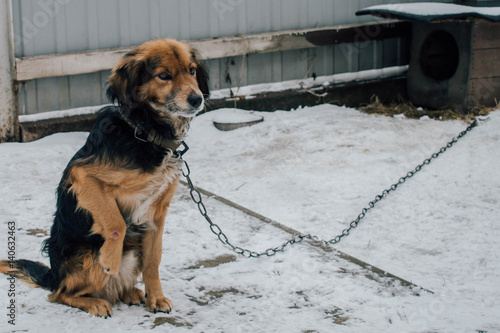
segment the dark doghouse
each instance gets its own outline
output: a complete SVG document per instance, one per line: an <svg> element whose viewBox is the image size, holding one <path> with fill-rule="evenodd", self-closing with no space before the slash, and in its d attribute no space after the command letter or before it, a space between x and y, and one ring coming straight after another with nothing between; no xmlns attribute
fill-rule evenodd
<svg viewBox="0 0 500 333"><path fill-rule="evenodd" d="M413 104L434 108L451 108L460 112L483 106L496 106L500 100L500 7L474 7L439 3L413 4L407 4L374 6L358 12L357 15L370 14L379 16L403 19L412 21L411 57L407 81L409 99Z"/></svg>

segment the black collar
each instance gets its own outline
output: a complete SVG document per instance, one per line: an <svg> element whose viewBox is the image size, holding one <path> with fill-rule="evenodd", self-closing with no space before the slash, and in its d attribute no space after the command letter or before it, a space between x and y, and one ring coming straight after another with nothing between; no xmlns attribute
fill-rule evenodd
<svg viewBox="0 0 500 333"><path fill-rule="evenodd" d="M143 123L134 123L131 119L127 117L122 113L120 108L121 114L126 123L134 129L134 135L137 140L144 142L148 142L153 144L161 148L172 151L175 155L179 156L183 156L187 152L189 148L185 142L181 140L176 140L168 139L162 136L153 128L146 130ZM182 150L178 150L180 146L183 146Z"/></svg>

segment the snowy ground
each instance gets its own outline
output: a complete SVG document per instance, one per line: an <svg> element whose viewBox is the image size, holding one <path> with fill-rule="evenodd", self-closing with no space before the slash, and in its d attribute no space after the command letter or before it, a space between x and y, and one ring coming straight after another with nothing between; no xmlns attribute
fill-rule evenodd
<svg viewBox="0 0 500 333"><path fill-rule="evenodd" d="M162 284L175 309L171 314L151 314L142 307L115 305L112 319L103 320L73 308L47 302L48 292L16 283L16 326L9 325L7 314L9 282L4 278L0 279L2 317L0 331L108 332L153 330L211 332L500 332L500 226L499 222L500 178L497 173L500 156L500 112L496 111L452 148L376 206L356 229L335 248L434 292L419 291L400 285L398 281L380 277L337 256L305 243L296 245L273 257L250 259L234 256L231 251L218 242L190 199L187 189L181 186L167 219L161 270ZM367 203L468 126L460 121L413 120L363 114L355 110L328 104L289 112L257 113L266 119L261 124L222 133L213 127L212 120L224 113L232 120L241 111L219 110L201 116L194 120L187 142L191 148L185 157L190 165L194 183L299 231L330 239L340 233ZM3 235L0 239L1 258L6 257L8 221L16 223L16 257L49 262L38 250L50 226L55 204L54 192L65 165L86 138L86 133L55 134L33 143L0 144L0 227ZM205 199L209 214L236 245L259 251L276 246L289 239L290 235L212 199Z"/></svg>

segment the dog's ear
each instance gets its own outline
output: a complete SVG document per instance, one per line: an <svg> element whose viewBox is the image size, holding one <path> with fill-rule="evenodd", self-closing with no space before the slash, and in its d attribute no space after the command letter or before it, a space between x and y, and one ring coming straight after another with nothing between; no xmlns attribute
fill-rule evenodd
<svg viewBox="0 0 500 333"><path fill-rule="evenodd" d="M191 51L191 55L194 61L197 65L196 74L196 78L198 86L203 95L204 98L207 99L209 98L210 94L208 83L209 78L207 70L205 66L200 62L199 57L199 56L196 50L192 49Z"/></svg>
<svg viewBox="0 0 500 333"><path fill-rule="evenodd" d="M129 105L136 102L141 102L138 99L137 93L140 86L154 77L154 64L146 59L141 59L135 52L131 51L125 55L119 63L113 69L108 81L108 85L106 93L109 100L114 103L116 102L120 105Z"/></svg>
<svg viewBox="0 0 500 333"><path fill-rule="evenodd" d="M210 95L210 93L208 85L208 81L209 79L206 67L200 63L199 62L197 68L196 73L196 77L198 85L199 88L203 95L204 99L208 99Z"/></svg>
<svg viewBox="0 0 500 333"><path fill-rule="evenodd" d="M127 94L126 96L128 85L128 75L127 70L125 66L116 66L112 71L107 83L106 94L108 98L112 103L116 103L122 105L128 104L127 101Z"/></svg>
<svg viewBox="0 0 500 333"><path fill-rule="evenodd" d="M118 63L112 70L111 74L108 80L108 86L106 92L108 99L113 103L117 103L120 105L126 105L130 104L131 100L130 92L131 86L132 74L131 69L133 64L136 60L137 52L133 50L123 56L123 57Z"/></svg>

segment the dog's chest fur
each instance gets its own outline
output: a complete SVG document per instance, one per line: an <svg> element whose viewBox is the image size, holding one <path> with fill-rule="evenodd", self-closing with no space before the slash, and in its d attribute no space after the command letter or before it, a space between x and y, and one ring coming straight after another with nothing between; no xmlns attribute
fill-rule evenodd
<svg viewBox="0 0 500 333"><path fill-rule="evenodd" d="M169 152L165 157L162 163L150 176L148 180L144 183L142 187L131 193L125 194L117 198L117 202L121 212L127 224L140 225L148 228L154 229L154 206L168 188L181 174L182 160L174 157Z"/></svg>

